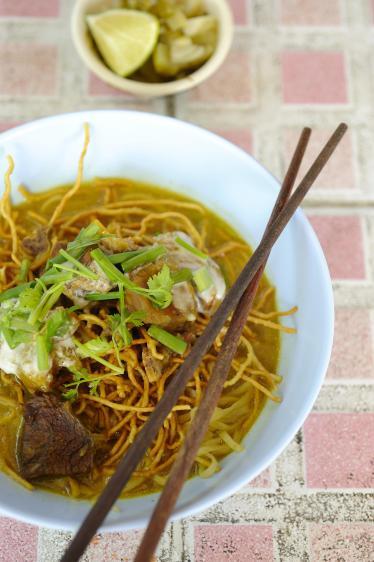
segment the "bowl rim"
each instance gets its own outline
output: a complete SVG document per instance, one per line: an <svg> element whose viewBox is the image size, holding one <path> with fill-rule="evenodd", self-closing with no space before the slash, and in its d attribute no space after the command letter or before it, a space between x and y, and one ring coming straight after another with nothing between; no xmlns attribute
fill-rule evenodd
<svg viewBox="0 0 374 562"><path fill-rule="evenodd" d="M124 78L116 74L103 63L88 46L84 37L87 28L84 19L88 6L92 0L77 0L73 8L71 18L71 34L76 51L83 62L95 75L108 84L113 87L133 95L141 97L158 97L180 93L199 85L217 71L227 57L233 40L234 26L232 13L227 0L208 0L217 6L219 14L219 35L216 47L210 58L200 67L185 78L168 82L152 84Z"/></svg>
<svg viewBox="0 0 374 562"><path fill-rule="evenodd" d="M328 308L326 312L326 341L320 360L319 372L311 384L307 398L297 416L292 417L282 438L263 458L261 462L257 461L251 478L253 479L270 465L282 452L292 440L297 432L301 427L309 414L321 388L327 369L331 355L334 329L334 307L333 290L327 262L317 237L303 211L299 207L292 220L300 221L305 230L316 257L325 290L325 298ZM0 141L15 140L25 132L31 132L36 129L53 122L63 121L67 118L77 118L81 122L94 120L96 114L128 114L135 118L147 119L160 122L171 121L178 127L185 127L202 133L223 146L226 150L233 151L242 158L251 160L264 175L271 179L275 186L280 186L279 181L251 155L227 140L212 132L196 125L173 117L139 111L115 109L98 109L58 114L46 117L29 122L0 133ZM209 508L233 494L249 482L244 470L242 476L226 482L225 486L216 491L214 500L202 497L193 504L183 508L177 505L170 519L172 521L187 517L191 517ZM68 526L49 521L47 512L44 517L38 516L28 516L8 506L3 507L0 500L0 513L25 522L54 529L73 531L77 529L76 525ZM148 518L139 517L128 523L114 522L106 523L100 528L100 532L111 532L142 528L147 524Z"/></svg>

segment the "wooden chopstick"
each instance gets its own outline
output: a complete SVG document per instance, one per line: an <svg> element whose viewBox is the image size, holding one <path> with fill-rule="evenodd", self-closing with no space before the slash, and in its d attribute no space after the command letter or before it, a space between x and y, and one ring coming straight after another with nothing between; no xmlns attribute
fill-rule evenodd
<svg viewBox="0 0 374 562"><path fill-rule="evenodd" d="M187 383L200 363L201 359L213 343L228 317L236 307L244 292L255 276L259 268L265 261L271 249L332 154L346 131L347 127L343 122L337 128L311 167L286 205L274 220L266 235L261 242L229 291L203 333L198 339L183 363L165 390L164 394L147 421L118 465L114 474L86 517L62 558L60 562L77 562L93 536L120 495L124 487L162 426L165 419L177 402Z"/></svg>
<svg viewBox="0 0 374 562"><path fill-rule="evenodd" d="M246 323L266 264L263 263L241 298L235 311L224 339L212 373L201 401L184 439L183 444L173 465L166 484L157 503L136 555L134 562L150 562L155 551L162 533L177 501L179 495L185 481L189 476L202 441L208 429L209 423L221 395L231 364L239 343L240 337ZM294 185L311 133L311 129L305 127L301 134L293 156L263 236L265 237L273 221L286 203Z"/></svg>

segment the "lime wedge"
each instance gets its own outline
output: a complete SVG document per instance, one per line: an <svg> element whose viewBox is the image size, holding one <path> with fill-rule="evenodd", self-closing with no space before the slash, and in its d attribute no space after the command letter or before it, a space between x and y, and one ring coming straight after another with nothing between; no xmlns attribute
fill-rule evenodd
<svg viewBox="0 0 374 562"><path fill-rule="evenodd" d="M159 22L152 14L134 10L118 9L87 16L87 24L98 48L107 65L116 73L121 76L127 76L140 68L152 53L156 45L159 33Z"/></svg>

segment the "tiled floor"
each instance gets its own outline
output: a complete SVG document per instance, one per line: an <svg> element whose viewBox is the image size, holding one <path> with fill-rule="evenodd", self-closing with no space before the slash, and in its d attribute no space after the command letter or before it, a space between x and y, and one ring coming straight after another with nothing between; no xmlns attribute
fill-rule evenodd
<svg viewBox="0 0 374 562"><path fill-rule="evenodd" d="M231 0L236 26L234 45L226 64L204 85L173 100L136 100L107 86L86 71L75 54L70 37L69 20L74 0L0 0L0 130L45 115L90 108L121 107L164 113L175 107L175 115L218 133L255 155L274 175L281 177L301 126L310 125L314 131L309 151L310 159L338 121L346 120L350 128L333 161L327 168L305 203L307 214L324 248L333 280L336 309L336 336L327 380L304 427L282 455L268 470L232 497L197 516L170 525L157 554L160 562L372 562L374 549L373 499L374 403L373 325L374 287L373 277L374 249L374 126L373 97L374 71L374 4L373 0ZM32 527L0 517L0 562L57 562L70 534ZM132 561L141 532L137 531L98 536L84 557L85 562Z"/></svg>

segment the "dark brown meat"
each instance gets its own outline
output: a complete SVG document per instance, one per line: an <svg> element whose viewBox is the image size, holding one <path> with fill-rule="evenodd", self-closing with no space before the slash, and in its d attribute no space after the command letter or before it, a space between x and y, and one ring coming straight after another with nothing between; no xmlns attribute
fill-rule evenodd
<svg viewBox="0 0 374 562"><path fill-rule="evenodd" d="M93 463L93 441L90 435L77 418L68 412L57 400L53 395L44 394L32 397L25 405L24 424L18 447L18 459L21 475L28 480L44 476L66 476L86 473L91 470Z"/></svg>
<svg viewBox="0 0 374 562"><path fill-rule="evenodd" d="M22 246L30 256L35 257L46 252L49 247L49 241L46 228L40 227L35 230L31 236L25 237L22 241Z"/></svg>

